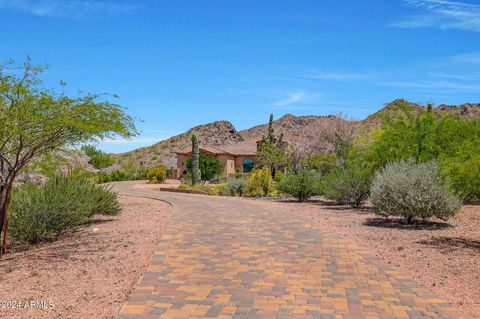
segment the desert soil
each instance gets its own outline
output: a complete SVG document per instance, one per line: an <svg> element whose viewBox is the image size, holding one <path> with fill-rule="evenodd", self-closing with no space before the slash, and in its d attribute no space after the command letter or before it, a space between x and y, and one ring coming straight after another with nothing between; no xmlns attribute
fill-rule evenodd
<svg viewBox="0 0 480 319"><path fill-rule="evenodd" d="M293 215L302 215L307 218L320 229L326 230L351 241L371 252L399 270L410 275L412 279L428 287L435 293L444 297L474 318L480 318L480 206L465 206L459 214L447 222L437 221L409 226L395 219L388 221L375 215L370 208L358 209L353 209L343 206L338 206L323 202L300 203L292 201L264 201L266 205L270 205L287 209L291 211Z"/></svg>
<svg viewBox="0 0 480 319"><path fill-rule="evenodd" d="M120 200L124 209L123 213L115 217L99 217L91 224L64 235L57 241L34 246L13 245L9 254L0 259L0 318L116 318L129 293L138 281L142 273L161 237L170 217L171 207L166 203L150 199L120 196ZM6 301L21 301L21 306L25 307L24 301L44 302L45 309L6 309L13 304ZM54 303L54 308L50 308L48 302ZM28 303L35 308L36 304Z"/></svg>

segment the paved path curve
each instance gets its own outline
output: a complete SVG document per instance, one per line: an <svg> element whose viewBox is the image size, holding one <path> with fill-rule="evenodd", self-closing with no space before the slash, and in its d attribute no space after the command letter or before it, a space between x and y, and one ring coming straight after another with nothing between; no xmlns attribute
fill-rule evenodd
<svg viewBox="0 0 480 319"><path fill-rule="evenodd" d="M115 189L123 194L143 196L165 200L174 206L170 223L141 280L122 309L120 318L133 318L319 318L357 319L402 318L462 318L457 309L431 293L424 287L410 280L403 274L390 268L367 252L361 250L352 243L312 227L301 218L280 210L273 210L253 200L170 193L151 190L135 189L133 182L117 183Z"/></svg>

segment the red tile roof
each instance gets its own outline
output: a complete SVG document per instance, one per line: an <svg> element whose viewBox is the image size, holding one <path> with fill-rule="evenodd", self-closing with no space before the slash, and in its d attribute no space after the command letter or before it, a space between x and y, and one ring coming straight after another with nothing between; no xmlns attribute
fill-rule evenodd
<svg viewBox="0 0 480 319"><path fill-rule="evenodd" d="M228 145L222 148L227 152L227 153L235 155L256 155L257 149L257 141L242 141L244 142L240 142Z"/></svg>
<svg viewBox="0 0 480 319"><path fill-rule="evenodd" d="M224 154L237 155L256 155L257 149L257 141L243 141L236 143L230 144L223 147L205 146L199 146L200 150L216 155ZM183 149L185 150L178 151L177 154L187 155L191 153L191 149Z"/></svg>

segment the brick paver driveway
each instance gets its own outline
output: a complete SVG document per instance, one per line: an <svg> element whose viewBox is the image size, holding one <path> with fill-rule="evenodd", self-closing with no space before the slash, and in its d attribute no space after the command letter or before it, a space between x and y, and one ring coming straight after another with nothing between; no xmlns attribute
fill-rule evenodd
<svg viewBox="0 0 480 319"><path fill-rule="evenodd" d="M133 189L133 183L128 182L115 185L119 193L162 199L171 203L174 207L170 223L141 280L122 309L121 318L343 318L463 318L455 308L431 293L424 287L410 280L403 274L390 268L367 252L363 251L351 243L311 227L306 220L283 211L268 209L258 202L251 200L170 193L151 190Z"/></svg>

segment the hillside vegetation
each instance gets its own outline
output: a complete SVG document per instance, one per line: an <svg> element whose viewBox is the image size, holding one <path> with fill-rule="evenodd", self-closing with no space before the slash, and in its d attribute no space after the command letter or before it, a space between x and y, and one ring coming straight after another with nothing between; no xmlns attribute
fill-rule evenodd
<svg viewBox="0 0 480 319"><path fill-rule="evenodd" d="M224 146L236 142L261 139L262 135L267 131L268 123L255 126L246 130L238 131L229 121L217 121L212 123L196 126L181 134L177 135L148 147L140 148L129 152L113 155L120 164L132 160L138 165L142 163L146 166L156 165L162 163L168 167L176 167L176 152L190 147L192 134L196 132L201 145ZM273 128L277 134L283 134L285 140L293 141L307 148L314 140L316 145L322 144L317 141L322 138L322 133L328 132L331 127L338 126L338 122L342 122L346 125L375 125L381 123L381 117L385 115L391 115L407 104L409 109L418 112L426 111L424 106L401 99L397 99L385 105L385 107L361 121L352 121L339 116L332 115L326 116L298 116L287 114L273 122ZM460 105L448 105L442 104L433 109L435 114L457 114L470 117L480 118L480 104L473 104L469 103ZM329 146L325 144L324 148L328 150Z"/></svg>

